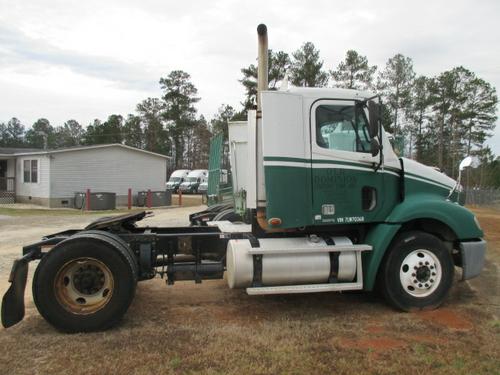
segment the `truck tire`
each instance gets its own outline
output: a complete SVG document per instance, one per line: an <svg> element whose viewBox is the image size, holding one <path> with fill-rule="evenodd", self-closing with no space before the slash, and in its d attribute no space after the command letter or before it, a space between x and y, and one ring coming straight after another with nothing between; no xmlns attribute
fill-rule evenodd
<svg viewBox="0 0 500 375"><path fill-rule="evenodd" d="M445 247L440 239L428 233L417 231L410 231L401 234L394 241L385 258L378 276L381 290L386 300L392 305L398 309L405 311L430 310L439 307L445 299L452 285L454 274L454 267L452 258L450 253Z"/></svg>
<svg viewBox="0 0 500 375"><path fill-rule="evenodd" d="M134 296L137 282L137 267L127 250L120 246L114 246L111 242L100 240L98 235L76 236L60 243L44 256L37 268L33 280L33 295L35 304L39 312L46 320L58 329L65 332L87 332L107 329L119 322L127 310Z"/></svg>

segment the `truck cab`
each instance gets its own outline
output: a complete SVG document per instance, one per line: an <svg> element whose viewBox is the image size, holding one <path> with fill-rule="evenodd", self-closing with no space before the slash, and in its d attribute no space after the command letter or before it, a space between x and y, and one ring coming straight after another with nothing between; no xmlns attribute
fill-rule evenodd
<svg viewBox="0 0 500 375"><path fill-rule="evenodd" d="M187 176L184 182L181 183L179 189L184 193L198 194L198 189L201 183L208 181L208 170L197 169L199 170L192 170Z"/></svg>
<svg viewBox="0 0 500 375"><path fill-rule="evenodd" d="M430 198L449 203L448 197L456 184L454 180L432 168L411 160L399 157L394 153L385 130L381 128L370 137L368 103L372 100L378 100L374 93L353 90L331 89L292 88L282 91L262 91L262 154L263 174L259 176L264 182L258 194L261 205L265 202L266 217L278 219L268 224L273 228L294 228L306 226L322 226L387 222L398 205L409 200ZM458 193L454 192L451 201L455 201Z"/></svg>
<svg viewBox="0 0 500 375"><path fill-rule="evenodd" d="M228 184L228 171L225 169L221 169L219 178L218 185L223 188L227 186ZM208 187L210 174L208 174L206 181L202 182L199 186L198 189L198 193L206 195L208 194Z"/></svg>
<svg viewBox="0 0 500 375"><path fill-rule="evenodd" d="M176 170L171 174L169 179L166 185L167 190L171 190L173 193L177 193L180 186L185 180L191 171L186 169L182 169L180 170Z"/></svg>
<svg viewBox="0 0 500 375"><path fill-rule="evenodd" d="M399 275L398 293L419 306L423 306L425 299L436 286L436 275L446 271L449 283L452 264L462 267L462 278L466 279L476 276L482 267L486 245L482 239L483 233L474 215L460 204L460 184L436 169L406 158L398 157L392 148L388 135L380 125L378 96L369 92L330 88L288 88L276 91L263 90L260 94L261 111L249 111L247 123L231 123L229 129L229 143L232 147L231 161L238 160L236 201L244 203L238 207L255 218L255 227L265 236L296 236L314 233L319 244L340 241L354 247L356 243L370 246L352 264L363 265L363 289L370 291L378 280L382 285L385 271L387 291L394 282L395 274ZM413 242L424 250L413 249L396 267L386 258L397 253L404 245ZM390 300L400 308L409 309L411 305L398 299L392 296ZM445 252L449 253L438 263L435 252ZM236 269L246 263L234 255ZM433 250L426 251L424 243L433 243ZM235 277L234 286L250 285L240 283ZM416 275L428 272L430 276L421 278ZM330 236L335 233L341 236L334 240ZM424 268L426 264L432 264L433 270ZM241 130L246 127L246 137Z"/></svg>

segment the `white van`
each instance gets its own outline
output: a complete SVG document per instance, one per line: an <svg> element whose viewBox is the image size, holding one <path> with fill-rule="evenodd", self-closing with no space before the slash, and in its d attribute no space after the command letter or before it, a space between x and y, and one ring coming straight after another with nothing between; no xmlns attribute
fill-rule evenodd
<svg viewBox="0 0 500 375"><path fill-rule="evenodd" d="M187 169L183 169L179 170L176 170L171 174L169 179L166 185L167 190L170 190L174 192L172 193L177 193L180 185L184 182L191 171Z"/></svg>
<svg viewBox="0 0 500 375"><path fill-rule="evenodd" d="M220 172L220 181L219 185L224 186L222 185L227 185L228 181L228 171L225 169L221 169ZM208 175L207 177L207 181L200 184L200 186L198 188L198 193L207 195L208 189Z"/></svg>
<svg viewBox="0 0 500 375"><path fill-rule="evenodd" d="M189 173L185 179L185 181L181 184L179 188L182 193L194 193L194 194L198 193L198 189L200 184L204 182L208 181L208 170L198 169L200 170L194 170Z"/></svg>

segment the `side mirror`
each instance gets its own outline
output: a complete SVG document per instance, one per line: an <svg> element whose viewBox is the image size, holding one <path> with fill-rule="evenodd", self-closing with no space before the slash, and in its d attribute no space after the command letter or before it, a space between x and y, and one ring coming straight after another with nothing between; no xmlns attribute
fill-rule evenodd
<svg viewBox="0 0 500 375"><path fill-rule="evenodd" d="M371 155L374 157L378 155L382 147L376 138L372 138L370 143Z"/></svg>
<svg viewBox="0 0 500 375"><path fill-rule="evenodd" d="M461 171L468 167L472 165L473 161L472 157L470 156L466 156L461 162L459 166L459 171Z"/></svg>
<svg viewBox="0 0 500 375"><path fill-rule="evenodd" d="M368 101L369 123L369 128L368 126L369 134L370 138L374 138L378 136L379 135L380 119L380 105L371 99L370 101Z"/></svg>

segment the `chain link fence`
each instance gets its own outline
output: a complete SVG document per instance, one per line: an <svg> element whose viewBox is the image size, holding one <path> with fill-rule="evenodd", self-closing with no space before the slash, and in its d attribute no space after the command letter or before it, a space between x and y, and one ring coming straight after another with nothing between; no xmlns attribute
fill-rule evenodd
<svg viewBox="0 0 500 375"><path fill-rule="evenodd" d="M466 190L466 204L474 206L500 206L500 189L488 188L470 188Z"/></svg>

